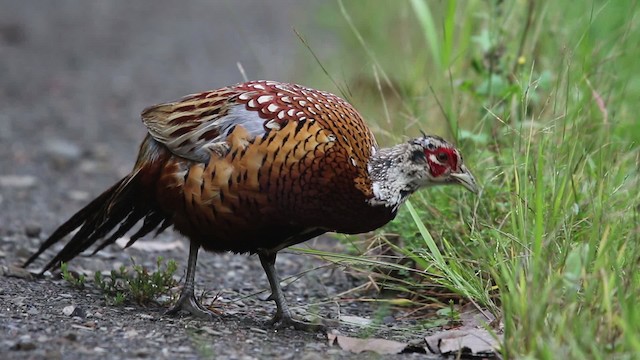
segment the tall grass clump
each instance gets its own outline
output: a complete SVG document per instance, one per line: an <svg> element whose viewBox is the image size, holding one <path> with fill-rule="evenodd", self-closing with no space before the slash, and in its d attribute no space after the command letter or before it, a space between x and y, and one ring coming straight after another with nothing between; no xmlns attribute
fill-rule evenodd
<svg viewBox="0 0 640 360"><path fill-rule="evenodd" d="M434 188L414 195L395 221L385 228L382 235L397 234L403 241L393 249L412 259L421 276L402 279L403 288L419 289L423 283L436 283L491 311L501 320L503 334L502 353L505 358L633 358L640 354L640 278L640 176L640 122L638 110L640 94L639 2L632 0L608 1L441 1L414 0L403 2L339 2L326 24L342 29L346 56L339 64L351 97L373 127L382 143L417 134L419 129L447 137L461 146L466 162L484 187L477 197L456 188Z"/></svg>

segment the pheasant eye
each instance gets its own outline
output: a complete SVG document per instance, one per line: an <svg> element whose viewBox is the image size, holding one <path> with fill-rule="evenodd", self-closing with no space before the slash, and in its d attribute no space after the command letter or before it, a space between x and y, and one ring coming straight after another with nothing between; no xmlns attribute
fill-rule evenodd
<svg viewBox="0 0 640 360"><path fill-rule="evenodd" d="M441 152L442 153L438 153L436 157L438 158L436 159L442 163L444 163L448 162L449 157L447 153Z"/></svg>

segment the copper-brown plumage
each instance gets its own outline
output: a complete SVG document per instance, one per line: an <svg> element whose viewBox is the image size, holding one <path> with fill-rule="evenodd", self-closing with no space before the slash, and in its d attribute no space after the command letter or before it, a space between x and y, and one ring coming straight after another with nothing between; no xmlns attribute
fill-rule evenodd
<svg viewBox="0 0 640 360"><path fill-rule="evenodd" d="M366 232L382 226L393 218L400 203L414 190L431 182L459 182L473 190L475 183L462 163L459 153L442 139L426 136L391 149L379 149L372 134L357 111L344 100L332 94L296 85L269 81L254 81L188 96L178 101L153 106L143 110L142 119L149 133L143 142L133 172L80 211L58 229L24 265L29 264L50 246L78 227L79 231L42 271L58 266L61 261L68 261L98 241L102 241L96 251L112 243L143 219L143 224L131 238L130 244L153 230L161 231L172 225L191 240L191 249L185 290L173 311L183 309L198 315L209 314L193 298L193 278L198 249L258 253L272 288L272 297L279 307L274 321L307 328L292 320L273 267L276 253L283 248L309 239L327 231L350 233ZM440 180L424 169L439 168L453 167Z"/></svg>

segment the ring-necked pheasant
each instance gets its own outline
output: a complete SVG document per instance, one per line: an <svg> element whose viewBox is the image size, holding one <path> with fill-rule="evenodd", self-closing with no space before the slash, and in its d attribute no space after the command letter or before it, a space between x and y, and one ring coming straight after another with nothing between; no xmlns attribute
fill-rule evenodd
<svg viewBox="0 0 640 360"><path fill-rule="evenodd" d="M354 108L338 96L298 85L269 81L253 81L188 96L178 101L152 106L142 111L142 120L149 133L142 143L134 170L60 226L25 263L25 267L51 246L73 231L80 229L59 253L43 267L43 272L71 259L101 240L94 253L114 242L142 219L142 225L130 238L129 245L155 229L159 233L171 225L190 239L190 250L185 284L178 302L169 312L187 311L198 316L211 317L212 313L197 302L194 294L194 277L199 247L216 252L257 253L268 278L277 310L272 323L304 329L315 329L310 325L294 320L285 300L274 265L279 250L305 241L329 231L352 234L370 231L382 226L394 218L399 207L408 196L422 187L443 184L459 184L474 192L478 190L474 178L465 166L458 150L439 137L425 135L389 148L378 148L372 133Z"/></svg>

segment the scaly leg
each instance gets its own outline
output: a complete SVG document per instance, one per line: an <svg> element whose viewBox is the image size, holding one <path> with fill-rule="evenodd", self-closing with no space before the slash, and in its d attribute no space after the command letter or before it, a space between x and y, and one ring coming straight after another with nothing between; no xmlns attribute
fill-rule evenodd
<svg viewBox="0 0 640 360"><path fill-rule="evenodd" d="M198 252L200 246L195 242L191 241L190 246L186 279L180 296L176 304L165 313L168 315L174 315L182 310L188 312L197 317L208 319L212 319L216 317L214 313L199 303L194 294L194 283Z"/></svg>
<svg viewBox="0 0 640 360"><path fill-rule="evenodd" d="M325 330L325 326L318 324L312 324L303 322L293 319L292 315L287 303L280 285L280 281L275 268L276 253L270 253L262 251L258 252L260 260L269 282L272 292L268 299L276 301L277 311L270 323L277 328L285 328L291 326L298 330L316 332Z"/></svg>

